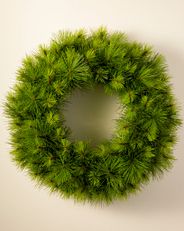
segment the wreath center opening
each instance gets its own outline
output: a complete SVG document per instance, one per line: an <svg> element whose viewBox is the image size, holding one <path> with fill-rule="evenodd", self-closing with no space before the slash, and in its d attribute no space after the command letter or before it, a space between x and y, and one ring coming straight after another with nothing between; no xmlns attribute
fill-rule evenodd
<svg viewBox="0 0 184 231"><path fill-rule="evenodd" d="M63 113L65 120L65 124L71 131L70 137L71 141L85 140L90 142L94 146L95 146L102 142L111 138L115 132L116 128L116 120L120 118L121 107L122 107L117 96L107 95L104 90L103 86L98 85L90 89L77 89L73 91L65 104Z"/></svg>

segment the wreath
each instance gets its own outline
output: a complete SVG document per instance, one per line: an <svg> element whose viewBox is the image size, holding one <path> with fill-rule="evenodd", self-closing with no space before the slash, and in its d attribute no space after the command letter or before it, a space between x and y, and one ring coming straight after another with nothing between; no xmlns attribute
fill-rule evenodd
<svg viewBox="0 0 184 231"><path fill-rule="evenodd" d="M165 60L163 56L153 51L151 46L128 40L126 34L117 31L109 32L103 26L88 33L83 29L75 31L60 31L51 41L49 45L40 45L38 49L34 54L26 56L17 72L17 81L12 90L8 93L5 105L5 112L10 120L11 140L12 148L11 152L12 158L21 169L25 169L31 177L37 180L38 184L48 187L51 191L55 191L65 198L71 197L76 200L94 202L104 202L108 203L115 199L124 198L137 191L152 178L159 176L171 167L174 159L173 152L173 146L176 141L176 131L181 122L178 116L178 110L169 81ZM71 141L70 137L71 131L66 125L62 110L69 96L74 89L85 89L97 85L101 85L107 95L115 95L119 99L125 110L116 122L116 130L112 138L103 142L94 147L90 142L82 140Z"/></svg>

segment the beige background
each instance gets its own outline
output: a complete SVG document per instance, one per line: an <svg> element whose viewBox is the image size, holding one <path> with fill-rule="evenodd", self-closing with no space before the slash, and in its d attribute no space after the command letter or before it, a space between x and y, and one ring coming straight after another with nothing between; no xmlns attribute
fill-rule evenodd
<svg viewBox="0 0 184 231"><path fill-rule="evenodd" d="M164 54L167 60L175 94L182 107L184 106L184 79L183 75L184 59L184 1L179 0L60 0L0 0L0 94L1 102L0 109L2 114L2 103L7 92L15 82L15 72L25 54L33 51L41 43L47 43L52 35L59 30L84 27L88 29L104 25L113 30L117 29L126 32L130 38L154 45L155 49ZM88 204L77 204L70 200L63 200L54 195L49 195L48 190L36 188L33 182L11 162L9 154L10 147L8 143L9 134L7 130L7 120L1 114L0 141L1 152L0 159L0 231L58 231L62 230L73 231L93 231L118 231L123 230L130 231L134 230L141 231L184 231L184 157L183 152L184 144L183 140L184 134L184 128L179 129L179 140L174 151L177 160L172 170L164 175L160 181L155 181L144 187L143 191L132 197L127 202L117 201L110 206L98 207L93 207ZM184 113L182 108L182 118Z"/></svg>

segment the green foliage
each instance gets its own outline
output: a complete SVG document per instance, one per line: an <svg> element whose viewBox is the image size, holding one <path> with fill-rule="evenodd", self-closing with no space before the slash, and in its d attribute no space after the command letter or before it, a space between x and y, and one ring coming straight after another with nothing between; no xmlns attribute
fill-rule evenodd
<svg viewBox="0 0 184 231"><path fill-rule="evenodd" d="M174 159L172 151L173 146L176 141L176 129L181 122L178 116L178 111L169 81L165 60L161 55L154 52L151 47L135 42L129 42L125 34L118 32L109 32L102 27L88 34L83 29L75 32L61 31L51 42L48 46L39 46L37 53L25 57L21 66L17 72L17 82L13 89L9 92L5 106L6 115L10 118L12 153L13 160L22 168L27 170L34 179L47 186L53 191L59 192L64 197L72 197L78 200L93 202L110 202L115 199L124 198L140 189L143 184L171 167ZM113 137L95 147L85 141L79 141L71 142L70 137L70 129L65 127L63 114L59 114L69 94L76 88L86 88L100 83L104 88L106 93L117 95L124 108L121 118L117 120L117 130Z"/></svg>

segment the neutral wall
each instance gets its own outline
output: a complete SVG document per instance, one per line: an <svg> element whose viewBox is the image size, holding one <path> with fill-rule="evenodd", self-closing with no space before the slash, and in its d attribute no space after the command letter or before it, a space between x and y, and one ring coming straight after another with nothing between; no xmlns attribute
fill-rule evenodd
<svg viewBox="0 0 184 231"><path fill-rule="evenodd" d="M41 43L47 43L50 37L59 30L68 29L76 29L82 27L89 29L96 28L101 25L107 26L109 30L117 29L126 32L130 38L151 44L160 52L165 55L168 65L175 94L182 107L184 106L184 80L183 76L184 58L184 1L179 0L68 0L0 0L0 94L1 102L0 109L2 114L2 103L7 92L15 82L15 72L25 54L33 51ZM46 189L38 189L32 181L12 163L9 154L10 147L8 143L9 134L7 128L7 120L1 114L0 133L1 150L0 161L0 231L58 231L62 230L71 231L93 231L118 231L123 230L130 231L134 230L141 231L175 231L184 231L184 157L183 152L184 144L183 140L184 134L183 127L178 132L179 140L174 151L177 160L172 170L164 175L161 180L152 182L144 187L143 191L132 197L127 201L116 201L111 206L97 207L74 203L73 200L63 200L54 195L50 195ZM182 108L182 116L184 115Z"/></svg>

